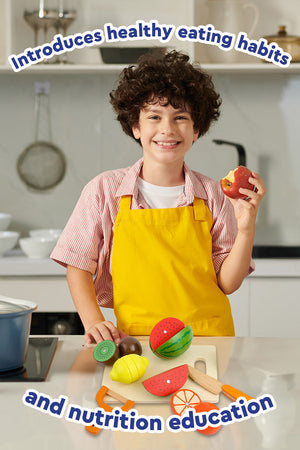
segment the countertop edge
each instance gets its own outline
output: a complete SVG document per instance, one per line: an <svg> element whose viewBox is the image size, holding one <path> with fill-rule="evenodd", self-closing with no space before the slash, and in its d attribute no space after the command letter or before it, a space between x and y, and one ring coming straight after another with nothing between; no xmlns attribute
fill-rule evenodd
<svg viewBox="0 0 300 450"><path fill-rule="evenodd" d="M59 276L66 276L66 268L50 259L51 258L39 259L30 259L24 255L16 254L8 254L8 255L0 258L0 277L12 277ZM248 278L267 277L300 277L300 258L290 259L260 259L254 259L256 269Z"/></svg>

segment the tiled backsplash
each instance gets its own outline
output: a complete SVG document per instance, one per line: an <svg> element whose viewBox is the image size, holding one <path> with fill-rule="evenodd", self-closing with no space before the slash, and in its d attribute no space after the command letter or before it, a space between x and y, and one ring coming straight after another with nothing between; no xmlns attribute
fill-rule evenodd
<svg viewBox="0 0 300 450"><path fill-rule="evenodd" d="M1 128L0 153L1 157L0 176L0 211L13 213L13 221L10 228L21 231L24 236L29 229L43 227L63 228L84 185L99 172L132 164L141 156L141 149L134 141L124 135L113 114L109 101L109 92L113 87L117 76L96 74L82 75L51 75L14 74L0 76L0 118ZM282 73L214 75L215 84L223 99L222 116L206 136L197 141L185 159L192 168L218 180L237 165L237 155L233 147L215 145L211 139L223 139L243 144L246 150L248 166L262 175L267 185L268 192L263 202L258 218L256 243L300 245L300 196L299 169L300 165L299 132L300 75L286 75L283 68ZM53 142L61 148L67 158L67 171L64 180L53 190L43 193L30 191L19 178L16 169L16 161L22 150L34 140L34 81L51 81L50 98Z"/></svg>

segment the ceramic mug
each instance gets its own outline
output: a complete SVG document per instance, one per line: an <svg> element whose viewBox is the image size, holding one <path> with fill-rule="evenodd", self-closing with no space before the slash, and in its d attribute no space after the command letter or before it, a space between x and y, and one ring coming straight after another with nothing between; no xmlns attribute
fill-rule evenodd
<svg viewBox="0 0 300 450"><path fill-rule="evenodd" d="M237 38L238 32L245 32L250 39L257 25L259 18L259 12L257 6L251 3L245 3L241 0L207 0L206 5L208 9L208 23L213 25L215 29L224 33L226 32L234 34ZM209 45L208 53L211 62L224 63L233 63L242 61L242 60L245 55L232 49L228 51L225 51L213 45ZM254 17L249 28L248 11L250 9L254 10Z"/></svg>

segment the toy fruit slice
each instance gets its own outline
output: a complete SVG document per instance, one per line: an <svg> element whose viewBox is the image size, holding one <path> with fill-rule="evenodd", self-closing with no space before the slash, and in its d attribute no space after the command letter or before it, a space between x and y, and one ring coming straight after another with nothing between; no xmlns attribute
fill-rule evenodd
<svg viewBox="0 0 300 450"><path fill-rule="evenodd" d="M119 355L119 350L118 348L113 341L107 340L103 340L105 341L100 342L95 348L93 353L94 357L98 362L102 362L108 365L112 364L118 359Z"/></svg>
<svg viewBox="0 0 300 450"><path fill-rule="evenodd" d="M185 352L190 346L192 342L193 334L192 328L189 324L188 326L184 328L169 339L155 350L155 353L162 357L167 358L173 358L178 356Z"/></svg>
<svg viewBox="0 0 300 450"><path fill-rule="evenodd" d="M171 394L180 389L184 385L187 380L188 376L188 364L183 364L185 365L178 366L174 368L156 375L142 382L145 388L149 392L154 395L161 396L166 396Z"/></svg>
<svg viewBox="0 0 300 450"><path fill-rule="evenodd" d="M200 403L201 403L201 400L198 394L191 390L187 389L182 389L174 393L171 399L171 408L174 414L180 415L180 416L185 414L186 413L188 408L190 408L194 407Z"/></svg>
<svg viewBox="0 0 300 450"><path fill-rule="evenodd" d="M161 345L185 327L184 323L178 319L169 317L162 320L155 325L152 330L150 336L150 348L154 351Z"/></svg>

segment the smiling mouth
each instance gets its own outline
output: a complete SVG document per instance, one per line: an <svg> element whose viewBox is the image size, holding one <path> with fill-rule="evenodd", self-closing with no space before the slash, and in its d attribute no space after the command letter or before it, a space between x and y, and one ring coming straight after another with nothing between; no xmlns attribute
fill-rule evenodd
<svg viewBox="0 0 300 450"><path fill-rule="evenodd" d="M171 149L176 147L182 142L180 141L154 141L155 144L162 148Z"/></svg>

